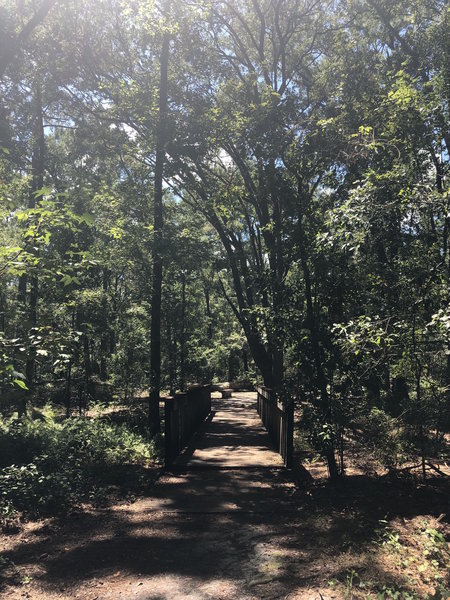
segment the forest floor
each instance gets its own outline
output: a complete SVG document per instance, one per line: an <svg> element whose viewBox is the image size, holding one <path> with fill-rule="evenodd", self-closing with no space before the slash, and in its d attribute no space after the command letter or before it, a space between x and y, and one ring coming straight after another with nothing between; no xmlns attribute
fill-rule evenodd
<svg viewBox="0 0 450 600"><path fill-rule="evenodd" d="M215 400L213 411L202 431L169 472L164 472L148 495L134 502L119 502L105 508L77 510L64 517L25 523L18 532L0 536L0 570L4 571L0 598L45 600L78 598L88 600L136 599L141 600L221 599L225 600L367 598L443 598L450 585L445 579L450 557L448 550L448 478L434 478L425 486L409 480L363 475L355 471L340 482L331 484L316 474L315 484L309 487L283 468L254 410L255 396L251 393L234 393L232 400Z"/></svg>

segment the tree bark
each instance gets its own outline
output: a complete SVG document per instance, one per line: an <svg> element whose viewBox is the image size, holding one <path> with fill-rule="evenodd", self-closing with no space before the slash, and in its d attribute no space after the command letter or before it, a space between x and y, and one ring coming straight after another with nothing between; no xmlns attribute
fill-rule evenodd
<svg viewBox="0 0 450 600"><path fill-rule="evenodd" d="M35 208L37 201L36 192L43 187L45 152L45 142L43 122L42 99L42 93L40 80L36 81L33 138L32 161L32 180L31 187L28 199L28 208ZM23 307L28 323L28 333L37 323L37 309L39 290L38 274L34 273L29 278L27 274L23 274L19 279L18 288L18 298L19 302ZM25 368L25 374L27 390L19 405L19 416L23 416L26 412L28 398L32 395L35 376L35 357L28 352ZM27 304L27 293L28 283L30 291L28 307Z"/></svg>
<svg viewBox="0 0 450 600"><path fill-rule="evenodd" d="M168 355L168 360L169 382L169 392L172 397L176 391L176 355L175 340L173 339L172 326L172 316L169 311L169 315L166 321L167 330L166 335L167 335Z"/></svg>
<svg viewBox="0 0 450 600"><path fill-rule="evenodd" d="M181 276L182 284L181 307L180 334L180 389L184 392L186 385L185 358L186 336L185 326L186 308L186 278L183 272Z"/></svg>
<svg viewBox="0 0 450 600"><path fill-rule="evenodd" d="M168 109L168 69L170 42L169 32L165 32L163 37L160 64L159 116L156 140L156 151L154 189L154 235L151 316L150 380L149 407L148 417L150 433L155 434L160 433L159 405L161 381L161 310L163 263L162 257L163 215L163 180L165 156L166 134L166 125Z"/></svg>
<svg viewBox="0 0 450 600"><path fill-rule="evenodd" d="M206 285L204 288L204 292L206 305L207 325L208 339L212 340L213 336L212 321L212 315L210 305L210 293L209 289Z"/></svg>
<svg viewBox="0 0 450 600"><path fill-rule="evenodd" d="M109 280L109 274L107 269L104 268L102 278L102 287L103 291L102 304L102 329L100 345L100 380L104 382L107 381L108 374L107 371L107 361L108 343L110 338L110 334L108 326L108 312L107 299L106 295L108 290Z"/></svg>

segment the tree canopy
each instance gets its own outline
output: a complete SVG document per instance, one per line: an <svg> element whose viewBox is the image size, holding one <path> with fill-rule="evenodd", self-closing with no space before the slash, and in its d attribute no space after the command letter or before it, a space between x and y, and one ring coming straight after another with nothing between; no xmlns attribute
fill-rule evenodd
<svg viewBox="0 0 450 600"><path fill-rule="evenodd" d="M275 389L283 402L294 398L311 443L326 457L332 477L345 470L344 441L351 435L360 438L391 468L420 456L425 477L425 462L442 454L449 423L450 375L450 208L448 190L449 153L449 11L444 0L355 0L320 2L316 0L134 0L47 0L16 2L0 0L0 383L2 402L22 413L45 396L66 404L67 414L106 393L126 401L145 390L150 392L149 425L157 432L159 393L184 389L188 383L246 379Z"/></svg>

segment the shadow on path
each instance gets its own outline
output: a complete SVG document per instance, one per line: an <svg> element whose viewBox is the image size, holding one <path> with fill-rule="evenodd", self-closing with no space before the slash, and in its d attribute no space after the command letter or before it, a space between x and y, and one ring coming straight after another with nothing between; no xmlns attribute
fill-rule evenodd
<svg viewBox="0 0 450 600"><path fill-rule="evenodd" d="M175 466L228 467L246 468L257 467L265 468L270 467L283 468L282 459L274 449L256 411L256 394L249 392L236 392L232 398L226 399L213 399L213 418L206 421L194 438L191 444L175 461Z"/></svg>
<svg viewBox="0 0 450 600"><path fill-rule="evenodd" d="M97 600L137 599L142 600L204 600L208 599L247 600L290 598L339 598L329 594L328 580L342 577L352 569L366 570L369 555L359 551L358 546L351 553L347 542L352 531L354 545L359 543L355 531L361 533L361 544L367 543L385 512L387 499L398 515L407 510L413 512L423 508L405 500L410 490L399 504L398 488L380 488L380 481L350 478L337 486L323 485L307 496L296 488L270 443L254 409L254 394L240 394L230 400L215 401L213 417L207 421L192 445L156 484L151 496L131 504L120 504L108 509L79 513L60 522L37 523L10 540L0 558L15 564L16 572L0 597L11 599L27 597L36 600L72 599ZM386 577L382 564L377 567L380 582ZM17 585L24 576L33 578L27 586Z"/></svg>

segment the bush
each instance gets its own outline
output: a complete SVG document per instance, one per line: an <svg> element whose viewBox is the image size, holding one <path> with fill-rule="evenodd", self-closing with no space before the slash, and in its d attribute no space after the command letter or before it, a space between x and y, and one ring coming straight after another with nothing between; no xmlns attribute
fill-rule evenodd
<svg viewBox="0 0 450 600"><path fill-rule="evenodd" d="M143 467L156 458L154 443L132 431L124 424L113 424L97 419L72 419L59 424L51 420L46 422L12 419L0 425L0 515L6 515L18 511L34 516L64 512L77 503L102 499L111 492L111 485L125 492L128 484L144 483L138 477L139 467Z"/></svg>

